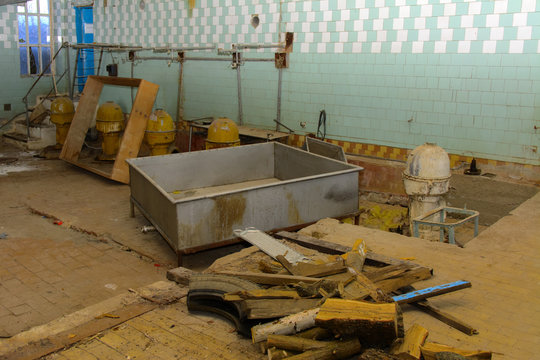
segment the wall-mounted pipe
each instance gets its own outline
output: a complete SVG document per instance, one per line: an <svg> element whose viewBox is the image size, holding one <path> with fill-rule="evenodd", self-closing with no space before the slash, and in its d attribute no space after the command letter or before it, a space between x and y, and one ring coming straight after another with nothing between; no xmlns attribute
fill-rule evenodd
<svg viewBox="0 0 540 360"><path fill-rule="evenodd" d="M274 48L284 48L284 44L280 43L272 44L258 44L254 43L250 44L245 43L247 44L234 44L232 45L233 49L255 49Z"/></svg>
<svg viewBox="0 0 540 360"><path fill-rule="evenodd" d="M282 87L282 68L278 68L278 87L277 102L277 106L276 121L275 119L276 125L276 131L280 131L281 117L281 107Z"/></svg>
<svg viewBox="0 0 540 360"><path fill-rule="evenodd" d="M241 79L241 75L240 70L241 66L237 65L236 69L237 73L237 78L238 98L238 123L239 125L243 125L243 115L242 100Z"/></svg>

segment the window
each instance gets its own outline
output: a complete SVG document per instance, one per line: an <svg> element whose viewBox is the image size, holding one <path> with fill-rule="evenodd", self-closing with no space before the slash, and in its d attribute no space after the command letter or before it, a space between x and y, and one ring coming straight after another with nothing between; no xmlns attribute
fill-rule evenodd
<svg viewBox="0 0 540 360"><path fill-rule="evenodd" d="M50 5L49 0L32 0L17 6L18 30L20 59L20 69L21 75L33 75L40 74L47 66L51 59L52 48ZM44 73L51 74L51 67Z"/></svg>

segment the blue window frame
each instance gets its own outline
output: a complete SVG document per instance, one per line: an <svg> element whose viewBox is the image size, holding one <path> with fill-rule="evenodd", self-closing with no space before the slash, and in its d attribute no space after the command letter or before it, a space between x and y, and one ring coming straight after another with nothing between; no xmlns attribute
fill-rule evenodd
<svg viewBox="0 0 540 360"><path fill-rule="evenodd" d="M50 11L51 7L51 0L31 0L17 6L18 32L18 41L20 57L20 72L22 76L31 76L40 74L47 66L51 60L52 48L52 28ZM52 64L45 72L45 74L51 74L52 70Z"/></svg>

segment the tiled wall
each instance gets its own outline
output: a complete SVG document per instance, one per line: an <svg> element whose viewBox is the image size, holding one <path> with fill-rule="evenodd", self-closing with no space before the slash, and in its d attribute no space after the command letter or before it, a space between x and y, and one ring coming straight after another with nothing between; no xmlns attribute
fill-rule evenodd
<svg viewBox="0 0 540 360"><path fill-rule="evenodd" d="M189 10L187 0L147 0L143 10L137 1L97 0L94 5L95 39L100 42L150 46L203 46L213 44L229 50L232 43L275 43L287 31L294 32L295 40L289 68L283 71L283 93L281 121L299 134L316 131L319 111L323 109L327 112L327 137L342 141L410 149L427 141L436 142L452 154L539 165L540 128L540 3L536 0L325 0L318 1L238 0L197 0L195 9ZM185 118L213 115L237 118L236 73L226 62L187 62L184 66L184 96ZM242 80L244 121L255 126L273 128L276 115L277 71L270 63L247 63L241 68ZM134 74L160 84L159 105L175 115L178 64L154 61L136 63ZM125 55L117 55L115 61L120 64L120 74L130 75L130 64L125 61ZM245 56L270 57L272 50L249 50ZM64 22L70 20L68 1L62 1L61 16ZM249 24L253 14L259 14L261 24L255 29ZM63 34L68 37L71 26L62 24ZM120 102L129 103L125 96Z"/></svg>

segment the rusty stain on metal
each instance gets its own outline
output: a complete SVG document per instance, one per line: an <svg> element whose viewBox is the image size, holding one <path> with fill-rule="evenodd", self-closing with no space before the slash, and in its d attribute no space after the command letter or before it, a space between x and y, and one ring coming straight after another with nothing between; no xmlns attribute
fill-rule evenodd
<svg viewBox="0 0 540 360"><path fill-rule="evenodd" d="M242 221L246 207L246 200L244 196L240 194L233 195L223 196L213 199L215 203L212 212L215 221L210 222L215 224L215 238L218 239L231 237L233 230L233 226L242 224Z"/></svg>
<svg viewBox="0 0 540 360"><path fill-rule="evenodd" d="M291 193L287 193L288 205L288 219L289 223L302 223L302 221L299 214L299 211L293 196Z"/></svg>

